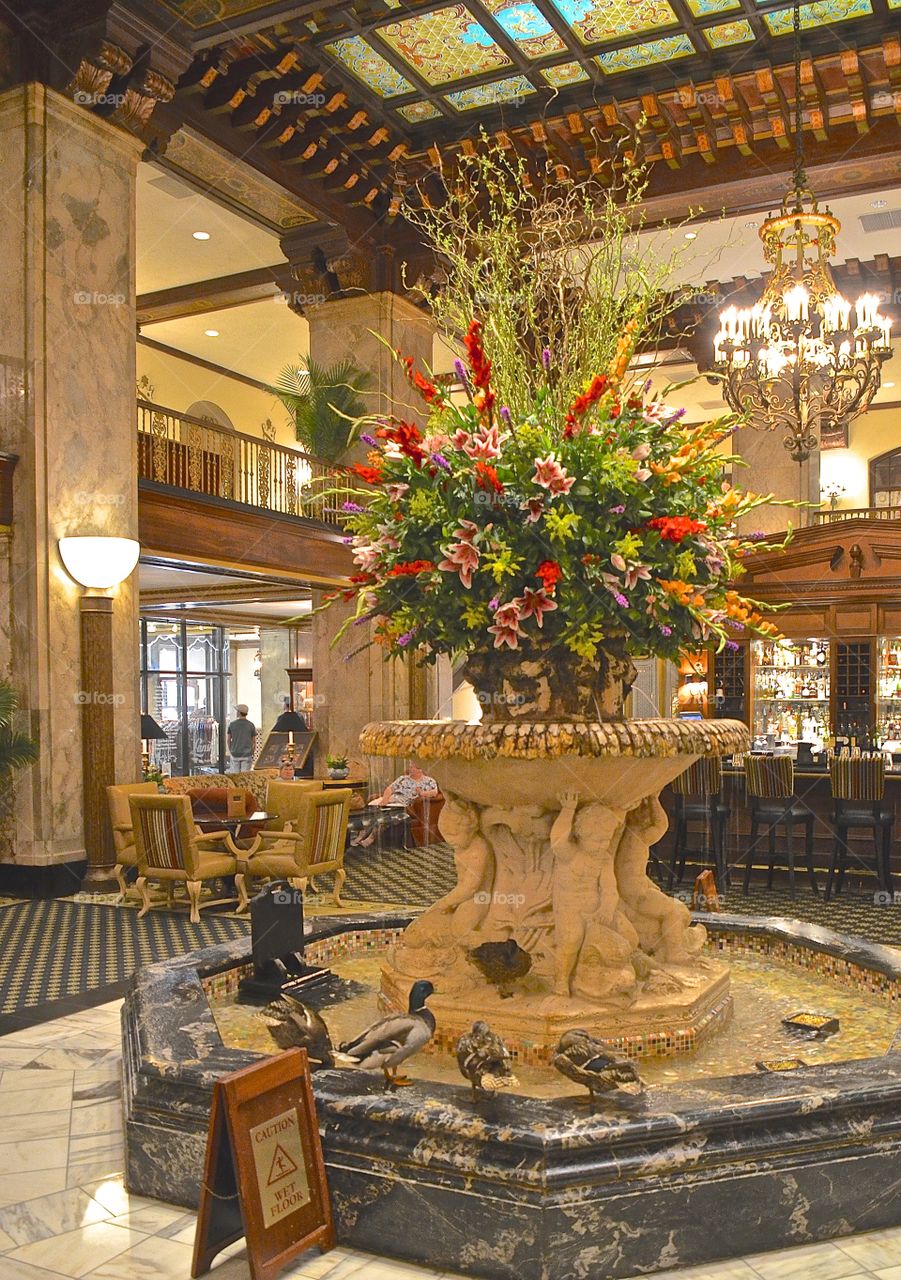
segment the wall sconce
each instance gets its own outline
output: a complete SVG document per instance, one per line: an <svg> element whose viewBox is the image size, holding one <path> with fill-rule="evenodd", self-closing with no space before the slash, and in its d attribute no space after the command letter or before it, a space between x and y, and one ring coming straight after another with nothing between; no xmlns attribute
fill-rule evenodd
<svg viewBox="0 0 901 1280"><path fill-rule="evenodd" d="M62 537L59 541L60 556L69 575L78 583L88 589L105 590L118 586L132 573L137 563L140 552L139 541L129 538L92 536Z"/></svg>
<svg viewBox="0 0 901 1280"><path fill-rule="evenodd" d="M106 813L106 787L116 782L115 759L115 709L116 700L113 653L113 597L99 593L118 586L134 571L141 550L138 540L118 537L78 536L59 539L59 554L69 575L85 589L80 599L81 665L81 686L76 696L81 709L84 836L88 863L83 885L87 891L100 892L118 887L112 873L115 860Z"/></svg>

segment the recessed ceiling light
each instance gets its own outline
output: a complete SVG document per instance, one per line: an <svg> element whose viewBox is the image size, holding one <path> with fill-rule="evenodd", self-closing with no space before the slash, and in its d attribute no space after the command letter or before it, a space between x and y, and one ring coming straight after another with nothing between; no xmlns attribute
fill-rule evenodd
<svg viewBox="0 0 901 1280"><path fill-rule="evenodd" d="M689 240L693 240L697 238L697 232L690 231L685 233L685 239Z"/></svg>
<svg viewBox="0 0 901 1280"><path fill-rule="evenodd" d="M216 337L220 336L220 332L216 329L206 329L204 332L205 336L212 337Z"/></svg>
<svg viewBox="0 0 901 1280"><path fill-rule="evenodd" d="M884 199L874 199L871 203L872 208L877 209L881 209L887 207L888 202Z"/></svg>
<svg viewBox="0 0 901 1280"><path fill-rule="evenodd" d="M749 221L744 224L746 229L756 229L758 224L754 221Z"/></svg>
<svg viewBox="0 0 901 1280"><path fill-rule="evenodd" d="M895 385L894 381L886 381L882 383L883 389L889 389L894 387Z"/></svg>
<svg viewBox="0 0 901 1280"><path fill-rule="evenodd" d="M191 234L195 240L201 241L205 241L210 239L210 233L203 231L196 231Z"/></svg>

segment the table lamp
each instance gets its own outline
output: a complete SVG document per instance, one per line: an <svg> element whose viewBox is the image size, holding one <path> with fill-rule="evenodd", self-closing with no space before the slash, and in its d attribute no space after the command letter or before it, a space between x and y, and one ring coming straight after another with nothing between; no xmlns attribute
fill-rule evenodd
<svg viewBox="0 0 901 1280"><path fill-rule="evenodd" d="M168 736L164 729L147 713L142 713L140 721L140 735L142 742L142 770L145 775L149 767L150 742L156 740L167 740Z"/></svg>
<svg viewBox="0 0 901 1280"><path fill-rule="evenodd" d="M292 710L288 710L281 713L274 723L272 733L287 733L289 738L287 757L293 764L295 754L294 739L294 733L307 731L307 725L303 718L296 712Z"/></svg>

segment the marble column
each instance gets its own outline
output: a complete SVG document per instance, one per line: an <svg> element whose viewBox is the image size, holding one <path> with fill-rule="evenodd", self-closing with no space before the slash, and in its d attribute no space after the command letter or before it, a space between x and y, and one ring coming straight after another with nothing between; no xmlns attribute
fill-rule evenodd
<svg viewBox="0 0 901 1280"><path fill-rule="evenodd" d="M367 627L350 627L337 647L330 644L347 613L339 603L328 610L313 615L313 672L320 740L316 750L321 761L327 751L345 751L351 756L359 756L358 739L361 728L371 720L425 718L437 714L439 687L432 668L424 672L415 668L410 660L386 659L384 650L377 645L366 647ZM434 328L431 317L404 298L391 292L377 292L324 302L305 311L310 324L310 355L324 365L348 358L369 372L372 380L368 395L373 412L390 413L423 424L423 403L410 386L392 350L412 355L418 369L431 368Z"/></svg>
<svg viewBox="0 0 901 1280"><path fill-rule="evenodd" d="M761 493L773 493L778 499L818 503L820 455L816 450L808 460L800 464L794 461L783 445L784 431L761 431L748 427L737 432L734 438L734 452L740 456L748 467L736 469L735 481L739 487ZM785 529L790 521L795 528L810 524L810 510L778 507L768 507L752 512L745 523L748 530L760 530L770 533Z"/></svg>
<svg viewBox="0 0 901 1280"><path fill-rule="evenodd" d="M0 447L18 453L10 589L13 600L13 624L9 647L9 673L40 749L40 760L18 787L12 861L37 868L76 862L84 856L81 739L80 589L67 575L57 554L59 537L78 534L137 537L135 388L134 201L140 142L52 90L31 83L0 95L0 183L5 209L2 259L5 293L0 315ZM137 587L134 575L113 593L114 668L107 696L114 710L114 782L140 777L137 672Z"/></svg>

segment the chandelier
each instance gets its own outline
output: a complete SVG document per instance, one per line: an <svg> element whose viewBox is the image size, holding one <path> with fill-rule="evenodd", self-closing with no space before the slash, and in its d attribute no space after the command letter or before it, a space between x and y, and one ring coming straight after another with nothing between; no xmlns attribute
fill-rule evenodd
<svg viewBox="0 0 901 1280"><path fill-rule="evenodd" d="M853 307L838 291L829 265L841 223L827 210L821 212L807 181L804 165L801 98L800 0L794 2L795 107L795 161L793 181L778 215L766 218L759 232L771 273L757 304L744 310L731 305L720 313L720 328L715 338L713 370L719 377L725 399L734 412L747 415L752 428L785 431L784 444L795 461L803 463L817 447L817 433L841 431L852 418L866 410L881 382L881 366L890 353L891 321L879 314L879 297L864 293Z"/></svg>

